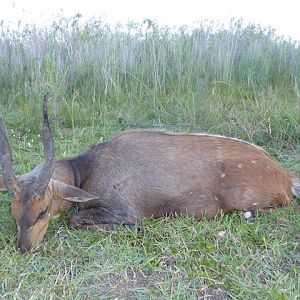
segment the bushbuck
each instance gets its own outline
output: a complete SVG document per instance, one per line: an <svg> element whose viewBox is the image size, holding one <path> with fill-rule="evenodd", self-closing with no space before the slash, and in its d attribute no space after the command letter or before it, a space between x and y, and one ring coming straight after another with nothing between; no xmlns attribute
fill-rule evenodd
<svg viewBox="0 0 300 300"><path fill-rule="evenodd" d="M109 141L94 146L86 152L74 157L55 160L53 136L49 125L47 109L47 97L43 98L43 121L42 136L46 161L36 166L30 173L20 176L14 175L12 168L12 156L6 129L3 120L0 121L0 154L3 176L0 180L0 190L8 190L12 195L12 215L16 221L18 230L17 247L23 252L34 250L42 240L46 232L50 220L62 210L68 211L74 203L78 203L78 210L70 219L70 226L80 228L98 224L99 227L108 228L116 224L133 224L145 218L156 218L168 215L188 215L200 219L204 217L212 219L220 212L269 210L273 208L285 206L296 196L300 197L300 180L278 164L261 148L247 142L227 137L204 134L190 134L148 130L136 130L123 133Z"/></svg>

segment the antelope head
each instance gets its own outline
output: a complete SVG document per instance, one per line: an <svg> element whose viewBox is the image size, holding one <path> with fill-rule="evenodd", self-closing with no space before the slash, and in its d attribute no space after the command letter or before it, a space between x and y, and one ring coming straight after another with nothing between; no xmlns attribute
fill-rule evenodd
<svg viewBox="0 0 300 300"><path fill-rule="evenodd" d="M44 95L43 104L43 121L42 136L44 149L46 158L45 162L36 168L32 172L22 176L17 177L13 172L12 167L12 156L7 134L6 128L2 119L0 119L0 157L3 174L2 183L0 183L0 190L7 189L13 197L12 204L12 214L17 223L18 233L17 246L23 252L35 247L43 238L48 226L50 219L51 203L50 198L46 195L48 191L47 187L53 173L55 157L54 152L54 144L47 113L47 97Z"/></svg>
<svg viewBox="0 0 300 300"><path fill-rule="evenodd" d="M17 246L22 253L35 249L46 233L51 218L59 213L63 209L67 210L72 206L73 202L85 202L99 198L81 189L52 178L55 168L54 142L48 118L47 105L47 96L43 97L43 118L42 137L45 155L46 159L44 163L38 165L29 173L17 177L13 172L12 167L12 153L9 144L7 130L2 119L0 117L0 158L3 174L0 178L0 191L8 190L13 197L12 204L12 214L17 224L18 231ZM72 174L65 173L65 177L73 178Z"/></svg>

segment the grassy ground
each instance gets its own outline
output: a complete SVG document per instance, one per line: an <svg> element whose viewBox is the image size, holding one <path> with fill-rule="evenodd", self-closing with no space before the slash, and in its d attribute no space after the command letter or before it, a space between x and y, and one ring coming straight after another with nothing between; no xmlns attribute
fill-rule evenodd
<svg viewBox="0 0 300 300"><path fill-rule="evenodd" d="M44 158L39 134L42 96L46 91L51 96L50 114L55 136L57 157L76 155L94 144L108 139L121 131L132 128L161 128L178 131L219 133L245 139L266 148L284 166L300 176L300 95L299 91L300 65L300 51L293 42L278 38L273 31L253 26L242 28L240 22L233 23L229 29L218 28L205 24L191 32L183 28L175 32L147 21L143 24L129 24L126 31L119 28L112 29L95 20L81 28L76 19L58 21L49 29L27 28L22 34L2 29L0 40L0 115L4 118L9 131L16 173L25 173ZM10 196L4 193L0 197L0 294L3 299L265 299L300 299L300 293L300 221L299 214L292 207L269 216L258 217L248 223L238 214L222 216L215 220L198 222L189 218L146 220L136 228L130 229L121 226L112 232L72 230L67 227L67 215L53 221L47 233L42 250L34 254L22 255L15 249L16 227L10 212Z"/></svg>
<svg viewBox="0 0 300 300"><path fill-rule="evenodd" d="M120 227L110 233L98 231L93 233L85 231L71 230L61 221L51 225L45 243L43 251L32 255L22 255L15 250L15 226L10 217L0 221L4 229L1 233L1 260L0 264L1 294L4 299L117 299L198 299L202 297L208 299L295 299L299 296L299 216L290 209L271 216L258 218L252 222L247 222L237 215L226 216L211 222L205 221L197 222L192 219L166 219L146 221L140 224L141 231ZM0 211L9 217L9 199L5 196L6 206Z"/></svg>

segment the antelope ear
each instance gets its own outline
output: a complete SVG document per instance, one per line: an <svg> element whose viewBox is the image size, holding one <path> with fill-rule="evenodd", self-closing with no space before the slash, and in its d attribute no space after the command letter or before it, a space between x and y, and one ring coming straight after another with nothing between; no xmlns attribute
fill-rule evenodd
<svg viewBox="0 0 300 300"><path fill-rule="evenodd" d="M98 197L91 194L81 189L61 182L53 179L51 179L49 183L50 191L51 189L52 194L58 196L58 197L68 201L75 202L86 202L88 201L97 199Z"/></svg>
<svg viewBox="0 0 300 300"><path fill-rule="evenodd" d="M3 180L3 176L0 175L0 192L5 191L7 191L7 189L5 185Z"/></svg>

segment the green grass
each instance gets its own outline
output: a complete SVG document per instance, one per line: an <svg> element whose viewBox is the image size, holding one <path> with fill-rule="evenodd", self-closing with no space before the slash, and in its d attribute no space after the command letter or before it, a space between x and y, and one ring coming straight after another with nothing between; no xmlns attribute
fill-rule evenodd
<svg viewBox="0 0 300 300"><path fill-rule="evenodd" d="M3 223L4 229L1 233L1 259L0 264L1 294L4 299L57 299L62 297L80 299L114 299L118 297L128 299L198 299L202 296L214 295L220 297L212 299L224 299L229 296L235 299L296 299L300 293L299 278L299 232L300 226L299 217L291 208L284 212L278 212L271 216L258 218L251 222L247 222L239 215L224 216L217 220L198 222L190 218L148 220L138 225L142 230L125 228L121 226L109 233L101 231L92 232L79 230L70 230L62 221L53 223L48 232L43 251L35 254L22 255L15 250L15 227L10 217ZM9 205L6 205L1 212L5 215L9 215ZM3 197L8 204L8 197Z"/></svg>
<svg viewBox="0 0 300 300"><path fill-rule="evenodd" d="M265 148L286 168L300 175L300 51L294 42L276 36L272 30L250 25L243 27L240 21L231 24L229 30L206 23L192 31L184 28L173 31L148 21L143 24L129 24L125 30L118 27L113 29L95 19L82 26L78 25L78 17L70 20L59 20L47 29L29 27L21 33L3 29L0 38L0 116L4 118L9 132L16 173L27 172L43 159L40 131L42 95L47 92L51 97L49 108L55 139L57 157L76 155L94 144L108 139L124 130L135 128L162 128L176 131L207 132L232 136L253 142ZM67 227L66 215L52 222L44 240L43 250L35 254L21 255L16 249L16 226L10 212L10 196L4 193L0 197L0 294L3 299L223 299L300 299L300 254L299 243L300 222L299 213L291 207L268 216L262 216L248 222L238 214L222 216L215 220L198 222L189 218L146 220L132 230L119 225L113 232L72 230Z"/></svg>

